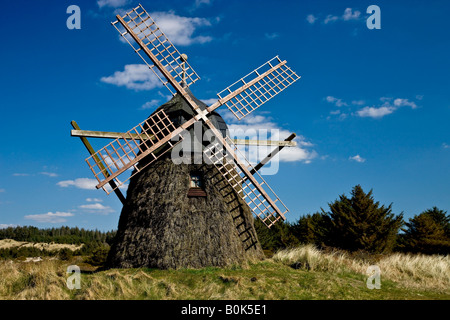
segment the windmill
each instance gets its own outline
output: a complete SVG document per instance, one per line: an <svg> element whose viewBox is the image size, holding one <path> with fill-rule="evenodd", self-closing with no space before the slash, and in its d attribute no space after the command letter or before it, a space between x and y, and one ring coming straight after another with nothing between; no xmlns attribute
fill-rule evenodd
<svg viewBox="0 0 450 320"><path fill-rule="evenodd" d="M277 56L218 93L218 101L208 107L194 97L188 86L201 79L187 61L187 56L179 52L143 7L140 5L122 15L118 15L112 24L121 35L174 97L169 103L187 106L191 117L175 124L162 106L144 121L125 133L90 131L82 131L74 121L72 135L80 137L92 155L85 160L98 182L96 189L101 188L107 193L115 192L124 205L119 224L118 237L123 240L129 236L129 214L125 217L124 211L139 207L136 203L142 201L142 197L130 189L132 182L143 192L151 187L142 188L140 180L144 176L151 180L156 179L162 174L154 169L170 171L185 169L174 169L170 161L162 161L184 138L182 133L200 123L212 132L214 140L202 149L205 161L211 166L203 174L208 177L211 193L220 198L220 192L216 193L219 183L224 183L220 189L224 203L230 208L230 203L235 203L233 210L240 206L241 220L237 223L238 235L251 239L251 245L245 247L244 251L256 246L253 223L249 223L249 211L269 228L279 221L284 220L288 209L257 171L285 146L293 146L294 133L284 141L242 141L230 139L217 124L217 114L214 110L225 105L239 121L301 78ZM162 257L157 255L156 251L152 253L142 253L138 256L123 258L121 263L112 263L112 265L129 266L148 266L148 260L160 260L155 265L164 267L178 265L167 261L173 259L165 253ZM237 144L255 145L276 145L275 149L262 161L254 167L238 150ZM126 246L119 244L114 249L116 255L123 255L143 241L153 241L160 237L140 238L138 234L145 231L133 231L133 243ZM86 137L116 138L111 142L96 152L91 148ZM190 261L183 265L189 266L203 266L209 264L219 265L224 264L213 257L211 261L196 264ZM130 178L130 184L127 199L121 194L119 187ZM202 178L193 175L190 182L199 187ZM119 181L119 176L133 169L129 178L123 181ZM166 229L166 224L156 223L153 227ZM149 205L154 206L159 201L168 202L154 198ZM135 214L135 219L140 220L141 225L147 223ZM228 238L219 240L225 243L232 240ZM134 221L135 228L140 228L138 222ZM174 242L173 247L178 247L180 242ZM214 242L216 238L204 241ZM204 251L201 247L195 250Z"/></svg>

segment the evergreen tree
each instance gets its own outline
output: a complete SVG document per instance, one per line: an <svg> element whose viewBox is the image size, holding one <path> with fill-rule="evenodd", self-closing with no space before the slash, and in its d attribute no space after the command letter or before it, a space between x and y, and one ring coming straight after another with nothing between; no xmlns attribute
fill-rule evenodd
<svg viewBox="0 0 450 320"><path fill-rule="evenodd" d="M322 212L329 217L329 228L326 239L327 245L351 251L363 250L378 253L391 251L395 244L396 238L398 231L403 224L403 214L396 216L392 213L392 203L386 208L383 204L380 208L379 202L375 202L371 190L366 194L359 184L352 189L351 198L349 198L343 194L333 203L329 204L330 212L326 213L322 208Z"/></svg>
<svg viewBox="0 0 450 320"><path fill-rule="evenodd" d="M90 255L99 247L110 246L112 243L117 231L102 232L98 230L91 230L79 229L78 227L72 228L66 227L41 229L31 226L17 226L0 229L0 239L13 239L17 241L36 242L71 244L84 244L82 248L73 253L76 255ZM18 247L10 249L0 249L0 258L10 258L26 256L32 254L42 256L55 255L55 252L36 249L32 252L27 248ZM70 258L70 252L66 251L61 254L61 256Z"/></svg>
<svg viewBox="0 0 450 320"><path fill-rule="evenodd" d="M266 254L270 255L276 252L277 250L298 245L299 243L298 239L292 234L291 229L291 225L287 223L283 222L278 222L269 229L260 219L255 219L254 224L258 239L261 245L263 250L265 250Z"/></svg>
<svg viewBox="0 0 450 320"><path fill-rule="evenodd" d="M313 214L308 214L300 218L296 223L291 226L292 234L298 239L300 243L307 243L314 244L319 247L323 247L326 241L327 236L330 224L329 217L320 212L317 212Z"/></svg>
<svg viewBox="0 0 450 320"><path fill-rule="evenodd" d="M429 209L423 212L423 214L429 215L433 220L435 222L443 228L446 237L450 238L450 215L447 215L447 212L439 209L435 206L431 209Z"/></svg>
<svg viewBox="0 0 450 320"><path fill-rule="evenodd" d="M401 229L405 232L400 236L400 249L406 251L415 253L436 254L450 254L450 218L445 211L440 210L436 207L431 208L409 219L409 222L405 224L407 228Z"/></svg>

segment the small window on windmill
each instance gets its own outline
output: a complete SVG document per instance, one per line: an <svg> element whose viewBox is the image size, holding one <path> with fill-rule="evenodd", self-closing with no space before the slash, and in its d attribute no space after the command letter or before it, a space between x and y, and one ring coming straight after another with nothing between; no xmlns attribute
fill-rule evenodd
<svg viewBox="0 0 450 320"><path fill-rule="evenodd" d="M191 172L190 177L190 187L188 193L188 197L206 197L206 193L204 189L204 185L203 180L201 173L196 171L197 172Z"/></svg>

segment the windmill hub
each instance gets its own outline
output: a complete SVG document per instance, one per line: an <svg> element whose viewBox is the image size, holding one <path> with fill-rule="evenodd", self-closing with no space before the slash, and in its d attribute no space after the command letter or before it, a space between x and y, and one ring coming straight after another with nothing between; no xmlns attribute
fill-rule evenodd
<svg viewBox="0 0 450 320"><path fill-rule="evenodd" d="M186 62L187 62L188 58L189 57L185 54L181 54L180 59L181 61Z"/></svg>

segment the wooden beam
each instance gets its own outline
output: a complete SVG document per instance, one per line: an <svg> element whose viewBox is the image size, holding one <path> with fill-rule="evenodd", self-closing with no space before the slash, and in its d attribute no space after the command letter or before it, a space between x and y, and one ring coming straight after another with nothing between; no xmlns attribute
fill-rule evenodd
<svg viewBox="0 0 450 320"><path fill-rule="evenodd" d="M240 139L231 139L235 145L242 145L263 146L275 146L290 147L294 147L298 144L294 141L288 141L284 140L284 141L264 140L260 140Z"/></svg>
<svg viewBox="0 0 450 320"><path fill-rule="evenodd" d="M97 163L99 163L101 169L106 178L110 175L109 174L103 164L95 153L95 151L85 136L79 136L81 140L92 157L93 155ZM126 200L119 188L117 188L117 186L113 179L109 183L112 188L119 199L124 206L126 201ZM78 125L75 121L71 121L71 124L75 131L82 131Z"/></svg>
<svg viewBox="0 0 450 320"><path fill-rule="evenodd" d="M127 138L125 139L130 139L130 134L134 139L141 140L147 140L147 136L144 134L141 135L133 133L111 132L98 131L82 130L71 130L71 136L78 137L104 138L117 139L121 139ZM150 138L153 138L153 135L150 135Z"/></svg>
<svg viewBox="0 0 450 320"><path fill-rule="evenodd" d="M284 148L285 147L280 145L276 148L267 156L258 164L249 172L253 175L254 174L260 169L274 157L274 156ZM284 140L284 141L288 142L293 140L296 136L295 132L294 134L293 132L289 137Z"/></svg>
<svg viewBox="0 0 450 320"><path fill-rule="evenodd" d="M129 134L125 137L126 133L116 132L93 131L87 130L71 130L71 135L75 137L105 138L116 139L121 139L125 138L130 139ZM240 139L232 139L233 143L237 145L265 146L273 146L294 147L298 144L294 141L284 141L262 140ZM131 134L134 139L145 140L148 138L145 135Z"/></svg>

